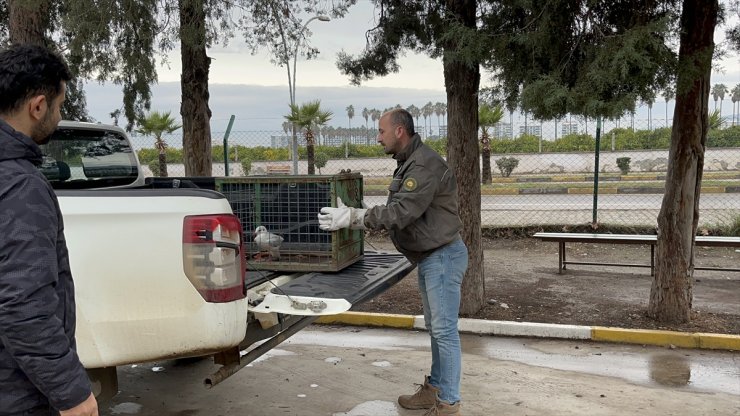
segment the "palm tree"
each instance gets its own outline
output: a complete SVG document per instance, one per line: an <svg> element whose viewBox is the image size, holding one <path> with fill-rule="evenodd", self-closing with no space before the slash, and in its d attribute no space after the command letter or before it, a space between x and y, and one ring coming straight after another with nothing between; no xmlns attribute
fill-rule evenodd
<svg viewBox="0 0 740 416"><path fill-rule="evenodd" d="M675 97L675 92L673 88L669 87L664 91L663 96L665 100L666 105L665 112L666 112L665 117L665 126L669 128L668 119L668 102L674 99Z"/></svg>
<svg viewBox="0 0 740 416"><path fill-rule="evenodd" d="M720 100L720 105L719 114L721 119L722 109L722 101L725 96L725 94L729 92L727 88L724 84L715 84L712 88L711 93L714 99L715 103L715 111L717 108L717 101Z"/></svg>
<svg viewBox="0 0 740 416"><path fill-rule="evenodd" d="M428 135L428 131L426 128L426 122L427 118L431 116L434 112L434 107L431 101L430 101L422 107L421 111L424 118L425 124L424 128L425 134L425 138L427 138L429 134ZM430 131L431 129L431 119L430 121Z"/></svg>
<svg viewBox="0 0 740 416"><path fill-rule="evenodd" d="M735 124L735 116L736 112L735 108L736 106L735 102L740 102L740 84L737 84L731 91L732 95L731 98L733 105L733 127ZM738 109L737 111L738 117L738 121L740 121L740 105L738 105Z"/></svg>
<svg viewBox="0 0 740 416"><path fill-rule="evenodd" d="M648 109L648 130L652 130L652 108L653 104L655 101L655 96L651 94L651 95L646 96L644 99L644 103L647 105Z"/></svg>
<svg viewBox="0 0 740 416"><path fill-rule="evenodd" d="M479 124L481 131L482 161L482 183L488 184L492 183L491 163L491 151L490 138L488 129L497 123L500 122L504 115L504 111L502 107L498 105L493 107L485 103L481 103L479 107Z"/></svg>
<svg viewBox="0 0 740 416"><path fill-rule="evenodd" d="M419 123L419 118L422 114L421 109L420 109L416 106L412 104L407 109L407 110L415 120L415 125L417 129L418 127Z"/></svg>
<svg viewBox="0 0 740 416"><path fill-rule="evenodd" d="M372 111L365 107L362 111L362 117L363 117L365 121L366 137L366 144L370 145L369 144L368 125L368 120L370 116L370 111Z"/></svg>
<svg viewBox="0 0 740 416"><path fill-rule="evenodd" d="M176 123L175 119L171 117L171 112L161 113L157 111L153 111L147 116L139 121L139 126L138 133L146 135L153 135L155 139L155 147L158 151L159 173L160 177L168 177L166 155L167 144L162 137L164 133L171 133L183 126Z"/></svg>
<svg viewBox="0 0 740 416"><path fill-rule="evenodd" d="M446 112L446 106L444 103L438 102L434 104L433 108L434 112L437 117L438 121L438 137L441 136L441 129L440 116L444 115Z"/></svg>
<svg viewBox="0 0 740 416"><path fill-rule="evenodd" d="M299 105L289 105L291 111L289 115L284 116L286 120L305 130L304 134L307 146L308 175L315 175L315 147L313 129L324 125L332 118L333 112L322 110L320 106L320 100L317 100Z"/></svg>
<svg viewBox="0 0 740 416"><path fill-rule="evenodd" d="M347 114L349 121L349 135L348 139L351 143L352 139L352 132L351 121L355 114L355 111L353 105L348 105L350 106L346 107ZM349 157L348 156L348 144L346 139L345 141L345 158Z"/></svg>
<svg viewBox="0 0 740 416"><path fill-rule="evenodd" d="M381 114L380 110L376 109L372 109L371 112L371 118L374 123L374 127L377 131L377 122L381 116Z"/></svg>

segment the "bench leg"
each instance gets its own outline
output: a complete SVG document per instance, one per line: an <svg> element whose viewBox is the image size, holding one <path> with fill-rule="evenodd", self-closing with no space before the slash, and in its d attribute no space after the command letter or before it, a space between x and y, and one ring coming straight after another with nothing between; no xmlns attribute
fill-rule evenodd
<svg viewBox="0 0 740 416"><path fill-rule="evenodd" d="M562 271L566 268L565 261L565 242L559 242L559 270L559 274L562 274Z"/></svg>
<svg viewBox="0 0 740 416"><path fill-rule="evenodd" d="M651 262L650 264L651 276L655 276L655 245L653 244L651 244Z"/></svg>

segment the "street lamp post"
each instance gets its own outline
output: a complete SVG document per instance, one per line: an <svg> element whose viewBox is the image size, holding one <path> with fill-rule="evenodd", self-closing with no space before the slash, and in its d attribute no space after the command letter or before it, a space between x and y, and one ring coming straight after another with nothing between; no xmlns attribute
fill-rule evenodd
<svg viewBox="0 0 740 416"><path fill-rule="evenodd" d="M298 33L298 35L293 53L293 57L292 76L291 73L291 67L289 61L290 56L285 35L283 28L281 19L277 18L286 60L285 64L287 68L291 109L295 107L296 103L296 95L295 91L296 83L296 70L298 51L300 45L303 38L303 34L307 27L312 21L317 20L326 22L331 20L328 16L318 15L307 20ZM298 175L298 149L296 129L295 124L292 124L292 138L291 149L294 175Z"/></svg>

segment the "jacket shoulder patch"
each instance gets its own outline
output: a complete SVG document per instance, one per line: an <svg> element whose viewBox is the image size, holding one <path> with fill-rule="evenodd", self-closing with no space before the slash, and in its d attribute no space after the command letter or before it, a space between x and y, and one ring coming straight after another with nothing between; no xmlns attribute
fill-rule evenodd
<svg viewBox="0 0 740 416"><path fill-rule="evenodd" d="M406 191L414 191L417 187L417 181L413 178L406 178L403 183L403 189Z"/></svg>

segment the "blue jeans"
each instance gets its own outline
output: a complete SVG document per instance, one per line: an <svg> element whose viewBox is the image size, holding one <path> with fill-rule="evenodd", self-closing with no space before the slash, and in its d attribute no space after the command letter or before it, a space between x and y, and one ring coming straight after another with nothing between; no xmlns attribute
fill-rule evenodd
<svg viewBox="0 0 740 416"><path fill-rule="evenodd" d="M432 364L429 383L440 389L439 400L453 404L460 400L461 369L462 367L460 339L458 331L458 319L461 291L461 285L468 263L468 251L462 240L458 240L438 249L432 254L418 263L418 277L424 312L425 325L431 337Z"/></svg>

